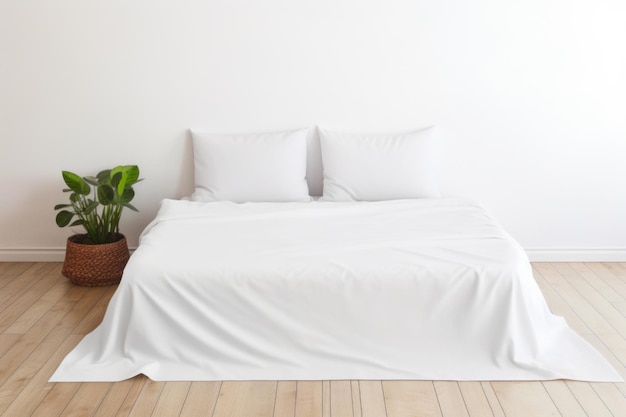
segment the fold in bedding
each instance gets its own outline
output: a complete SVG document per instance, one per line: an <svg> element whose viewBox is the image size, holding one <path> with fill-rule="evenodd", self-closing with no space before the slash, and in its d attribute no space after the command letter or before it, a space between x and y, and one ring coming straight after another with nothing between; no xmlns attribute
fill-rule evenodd
<svg viewBox="0 0 626 417"><path fill-rule="evenodd" d="M533 277L531 267L523 250L481 207L463 198L341 203L205 203L164 199L157 217L145 230L100 325L68 354L50 381L120 381L142 373L154 380L316 380L325 379L498 380L548 380L621 381L621 377L595 349L569 328L564 319L551 313Z"/></svg>

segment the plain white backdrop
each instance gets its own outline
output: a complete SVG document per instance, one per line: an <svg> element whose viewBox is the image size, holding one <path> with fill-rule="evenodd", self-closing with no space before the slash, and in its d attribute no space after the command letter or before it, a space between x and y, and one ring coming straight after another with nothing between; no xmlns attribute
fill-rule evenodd
<svg viewBox="0 0 626 417"><path fill-rule="evenodd" d="M145 181L136 186L139 214L126 212L121 225L133 246L144 226L152 219L162 198L178 198L193 192L190 128L236 133L270 131L319 125L330 129L369 133L397 132L435 124L440 153L440 184L445 194L470 196L485 206L526 249L548 253L613 253L626 259L626 24L626 3L620 0L529 0L522 2L482 0L177 0L114 0L106 2L2 0L0 4L0 251L3 260L33 257L62 249L71 231L55 227L53 206L65 200L60 172L63 168L85 175L119 164L139 164Z"/></svg>

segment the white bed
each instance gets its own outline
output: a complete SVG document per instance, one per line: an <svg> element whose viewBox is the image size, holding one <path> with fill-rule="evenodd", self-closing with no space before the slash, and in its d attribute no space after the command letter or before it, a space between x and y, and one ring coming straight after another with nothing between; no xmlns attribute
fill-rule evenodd
<svg viewBox="0 0 626 417"><path fill-rule="evenodd" d="M434 174L430 129L399 135L360 136L320 130L320 139L308 129L270 134L225 136L193 133L196 189L191 200L164 200L155 220L145 230L99 327L85 337L60 365L50 381L119 381L142 373L155 380L276 380L363 379L489 380L523 380L568 379L592 381L622 381L619 375L596 350L570 329L563 319L550 313L522 248L479 206L468 199L440 198ZM310 194L323 196L320 201L311 201Z"/></svg>
<svg viewBox="0 0 626 417"><path fill-rule="evenodd" d="M445 198L372 202L251 203L164 201L155 221L146 229L100 326L73 349L50 380L55 381L119 381L142 373L155 380L251 380L380 379L517 380L568 379L594 381L620 381L620 377L602 356L569 328L563 319L550 312L532 276L530 265L522 249L483 209L468 200Z"/></svg>

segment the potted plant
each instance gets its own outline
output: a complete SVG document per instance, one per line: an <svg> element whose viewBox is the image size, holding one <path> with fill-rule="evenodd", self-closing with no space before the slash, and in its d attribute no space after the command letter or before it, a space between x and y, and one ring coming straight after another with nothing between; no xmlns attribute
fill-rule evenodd
<svg viewBox="0 0 626 417"><path fill-rule="evenodd" d="M133 185L139 181L139 168L135 165L121 165L111 169L103 170L96 175L83 177L68 171L62 171L63 179L68 188L62 191L69 193L69 203L56 205L54 209L59 211L56 216L56 222L59 227L72 226L82 226L85 232L68 237L62 274L75 284L89 286L113 285L120 282L124 268L130 256L125 236L119 232L119 224L123 209L128 208L134 211L138 211L131 203L135 195Z"/></svg>

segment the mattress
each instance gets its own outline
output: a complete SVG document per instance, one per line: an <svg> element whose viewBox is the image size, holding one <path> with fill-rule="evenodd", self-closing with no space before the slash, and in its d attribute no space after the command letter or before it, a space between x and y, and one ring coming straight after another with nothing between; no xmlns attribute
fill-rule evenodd
<svg viewBox="0 0 626 417"><path fill-rule="evenodd" d="M154 380L322 380L343 379L478 380L549 380L622 381L621 377L593 347L569 328L564 319L551 313L532 275L531 266L523 250L482 207L467 199L446 198L371 202L243 203L164 200L154 221L144 231L100 325L66 356L50 381L120 381L142 373Z"/></svg>

